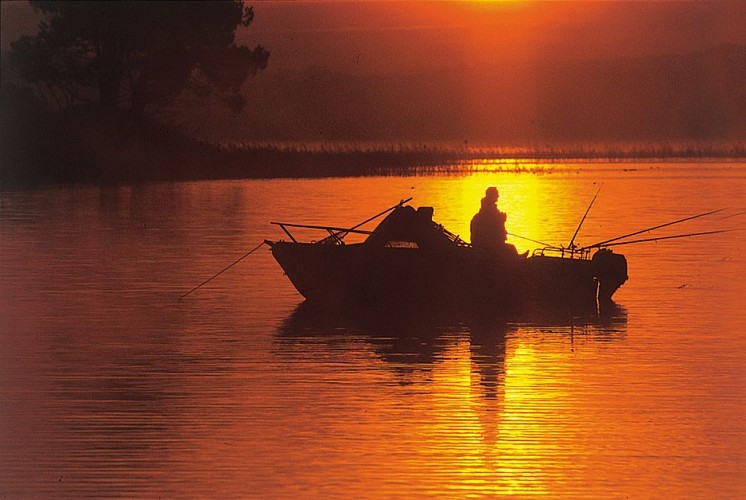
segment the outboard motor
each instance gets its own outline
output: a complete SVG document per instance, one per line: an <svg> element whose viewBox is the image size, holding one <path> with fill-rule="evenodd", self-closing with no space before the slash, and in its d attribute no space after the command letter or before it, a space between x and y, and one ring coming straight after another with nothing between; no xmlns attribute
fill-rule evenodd
<svg viewBox="0 0 746 500"><path fill-rule="evenodd" d="M593 272L595 277L599 284L598 293L598 301L609 301L618 288L628 279L627 270L627 263L626 259L623 255L614 253L608 249L601 249L596 252L592 258Z"/></svg>

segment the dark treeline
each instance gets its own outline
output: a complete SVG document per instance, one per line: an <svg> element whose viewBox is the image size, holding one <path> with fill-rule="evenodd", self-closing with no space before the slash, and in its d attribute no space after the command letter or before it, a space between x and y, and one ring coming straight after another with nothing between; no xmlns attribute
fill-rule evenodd
<svg viewBox="0 0 746 500"><path fill-rule="evenodd" d="M11 43L11 50L2 56L2 166L0 182L7 185L69 181L99 181L172 177L173 165L186 159L183 153L191 153L198 159L211 148L169 129L160 118L175 109L186 108L194 103L223 107L233 114L239 114L246 104L241 89L245 81L267 67L270 53L260 45L252 48L236 43L235 32L252 24L255 12L241 0L226 0L218 2L137 2L31 0L29 4L40 18L36 33L23 35Z"/></svg>

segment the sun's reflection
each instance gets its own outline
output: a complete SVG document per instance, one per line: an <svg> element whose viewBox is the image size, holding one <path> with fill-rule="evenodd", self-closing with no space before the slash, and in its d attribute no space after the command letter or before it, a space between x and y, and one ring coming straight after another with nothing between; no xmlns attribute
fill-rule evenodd
<svg viewBox="0 0 746 500"><path fill-rule="evenodd" d="M506 364L503 410L501 418L501 439L496 443L497 467L511 494L534 493L547 493L545 479L550 468L556 469L556 463L549 463L550 457L552 461L556 461L554 429L548 424L547 412L551 412L554 402L564 400L565 396L556 382L550 385L541 383L542 375L538 366L537 354L533 345L521 344L514 348ZM554 369L551 377L556 378L563 375Z"/></svg>
<svg viewBox="0 0 746 500"><path fill-rule="evenodd" d="M546 353L538 354L533 345L510 338L494 356L481 356L479 348L464 341L452 346L439 370L434 375L433 408L436 419L426 424L436 441L443 443L436 453L441 461L445 455L450 456L453 477L444 483L450 489L465 494L547 494L552 490L551 483L563 480L558 475L565 467L560 465L563 454L558 448L556 434L559 429L554 423L553 411L557 404L566 404L567 395L562 389L563 370L555 367L551 373L552 381L548 382L545 374L541 373L548 361ZM506 341L497 337L496 342Z"/></svg>

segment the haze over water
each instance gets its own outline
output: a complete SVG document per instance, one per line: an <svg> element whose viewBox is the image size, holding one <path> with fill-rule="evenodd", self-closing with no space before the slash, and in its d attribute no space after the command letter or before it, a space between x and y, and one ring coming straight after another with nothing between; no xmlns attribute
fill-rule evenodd
<svg viewBox="0 0 746 500"><path fill-rule="evenodd" d="M670 228L669 234L742 227L744 203L746 164L692 164L540 165L535 173L483 172L446 175L307 180L292 179L153 184L117 187L63 187L2 194L0 225L0 496L11 498L155 497L449 497L546 494L555 497L743 497L746 493L745 340L743 231L616 248L628 258L630 279L615 295L616 307L599 315L541 310L522 317L435 317L412 312L402 317L359 317L346 311L322 312L306 307L265 247L181 301L178 297L265 240L285 236L270 221L351 226L411 195L413 206L433 205L436 220L468 240L468 224L487 185L497 185L510 232L548 243L568 243L595 192L602 189L576 240L585 244L726 206L729 211ZM521 252L537 247L532 242L511 238Z"/></svg>

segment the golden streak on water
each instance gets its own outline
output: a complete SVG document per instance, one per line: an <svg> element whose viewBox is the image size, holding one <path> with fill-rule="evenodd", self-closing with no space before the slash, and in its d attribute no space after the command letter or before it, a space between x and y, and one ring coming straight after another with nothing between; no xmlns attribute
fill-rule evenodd
<svg viewBox="0 0 746 500"><path fill-rule="evenodd" d="M561 370L552 370L552 382L547 383L546 375L538 372L536 351L529 345L511 342L506 352L504 373L500 374L499 390L494 399L487 399L479 370L473 360L468 341L461 341L445 354L443 364L433 378L433 413L436 417L434 421L423 423L431 440L441 443L437 450L440 467L457 472L458 476L445 481L453 488L471 493L520 495L548 494L547 480L556 485L563 482L562 471L567 465L557 443L555 416L567 394L559 388L563 385Z"/></svg>

